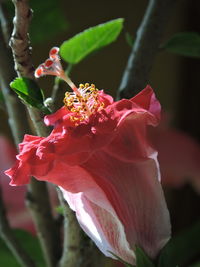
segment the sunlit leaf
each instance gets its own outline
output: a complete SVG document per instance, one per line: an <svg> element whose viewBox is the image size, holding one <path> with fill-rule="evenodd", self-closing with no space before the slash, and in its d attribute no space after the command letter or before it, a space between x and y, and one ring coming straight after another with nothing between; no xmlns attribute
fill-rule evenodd
<svg viewBox="0 0 200 267"><path fill-rule="evenodd" d="M48 109L45 107L43 103L44 99L42 91L38 86L36 82L30 79L23 77L21 78L16 78L10 85L11 87L25 103L31 106L41 110L45 113L49 113Z"/></svg>
<svg viewBox="0 0 200 267"><path fill-rule="evenodd" d="M191 57L200 58L200 34L193 32L181 32L183 33L178 33L175 35L163 45L160 47L170 52L185 56Z"/></svg>
<svg viewBox="0 0 200 267"><path fill-rule="evenodd" d="M103 24L98 25L94 27L87 29L84 31L76 35L62 44L60 48L60 53L62 58L69 63L73 64L77 64L87 56L95 51L99 50L103 47L108 45L114 41L115 41L122 29L123 25L123 20L121 17L120 19L116 19Z"/></svg>

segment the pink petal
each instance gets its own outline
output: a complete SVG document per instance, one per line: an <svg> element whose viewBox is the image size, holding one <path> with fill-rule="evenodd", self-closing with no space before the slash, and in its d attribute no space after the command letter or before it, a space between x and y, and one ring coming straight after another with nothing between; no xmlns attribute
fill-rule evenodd
<svg viewBox="0 0 200 267"><path fill-rule="evenodd" d="M76 213L77 218L80 224L83 229L95 243L102 252L107 256L114 258L113 254L120 255L125 261L135 263L135 257L134 253L131 249L126 239L125 231L123 226L112 207L108 201L104 193L95 185L95 189L85 193L80 193L74 194L69 192L62 189L65 198L71 207ZM103 208L91 201L90 198L94 200L94 195L101 199L101 203L105 202L106 208Z"/></svg>
<svg viewBox="0 0 200 267"><path fill-rule="evenodd" d="M145 89L144 89L139 93L131 99L130 100L136 103L141 107L146 110L147 110L155 116L158 120L160 119L160 115L161 107L159 102L156 98L152 88L148 85L147 85Z"/></svg>
<svg viewBox="0 0 200 267"><path fill-rule="evenodd" d="M63 118L66 114L67 116L68 111L67 110L64 105L63 107L53 114L45 116L44 121L47 126L51 125L55 125L57 122L62 121Z"/></svg>
<svg viewBox="0 0 200 267"><path fill-rule="evenodd" d="M87 170L105 193L111 205L114 209L119 219L124 226L128 242L132 245L134 250L134 244L138 244L140 246L146 251L148 255L154 258L162 247L167 241L170 235L170 229L169 216L163 194L158 178L158 174L157 163L154 159L155 155L152 154L152 159L145 160L131 163L126 162L122 162L109 156L108 154L99 152L100 153L95 153L89 163L85 166ZM101 206L100 201L97 205Z"/></svg>

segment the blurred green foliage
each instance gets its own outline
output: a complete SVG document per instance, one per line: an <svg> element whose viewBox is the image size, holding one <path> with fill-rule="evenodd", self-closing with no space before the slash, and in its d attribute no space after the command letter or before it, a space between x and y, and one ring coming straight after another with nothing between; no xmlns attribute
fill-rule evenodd
<svg viewBox="0 0 200 267"><path fill-rule="evenodd" d="M200 58L200 34L193 32L181 32L183 33L178 33L171 37L166 43L161 46L162 49L164 49L169 52L178 54L184 56L192 57L196 58Z"/></svg>
<svg viewBox="0 0 200 267"><path fill-rule="evenodd" d="M177 267L188 266L189 262L194 259L199 254L200 246L200 224L199 222L194 225L194 226L174 237L169 241L163 249L160 255L159 262L159 267Z"/></svg>
<svg viewBox="0 0 200 267"><path fill-rule="evenodd" d="M62 7L62 1L60 0L55 1L53 0L44 1L36 0L30 0L30 6L33 11L33 16L30 25L29 35L31 40L31 44L41 43L45 41L47 41L51 39L56 35L67 30L69 26L69 22L68 24L66 17L65 19L64 11ZM9 17L11 21L12 20L14 15L14 6L12 2L12 1L7 0L6 3L7 8Z"/></svg>
<svg viewBox="0 0 200 267"><path fill-rule="evenodd" d="M38 239L27 232L23 230L13 230L15 234L15 235L26 252L31 256L35 263L37 267L44 267L45 265L44 261L40 247ZM0 265L3 267L5 266L10 267L20 267L20 265L10 251L4 242L0 239Z"/></svg>
<svg viewBox="0 0 200 267"><path fill-rule="evenodd" d="M63 9L61 5L61 1L59 0L55 1L55 0L42 1L38 0L31 0L30 3L31 8L34 10L33 17L30 27L30 36L32 44L42 42L50 39L54 36L59 33L67 30L68 28L68 23L64 15Z"/></svg>

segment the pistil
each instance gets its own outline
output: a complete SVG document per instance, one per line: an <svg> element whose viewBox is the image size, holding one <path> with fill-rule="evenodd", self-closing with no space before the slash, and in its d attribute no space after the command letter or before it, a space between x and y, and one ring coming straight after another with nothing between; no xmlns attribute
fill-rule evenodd
<svg viewBox="0 0 200 267"><path fill-rule="evenodd" d="M75 85L64 71L60 62L59 51L59 47L53 47L50 51L48 59L36 69L35 73L36 79L44 75L53 75L58 77L65 81L71 88L73 92L66 92L65 94L64 103L67 109L75 114L70 118L74 121L78 121L77 120L81 121L88 118L89 116L97 110L102 108L103 104L98 99L98 89L96 89L94 84L89 85L89 83L79 85L79 89Z"/></svg>

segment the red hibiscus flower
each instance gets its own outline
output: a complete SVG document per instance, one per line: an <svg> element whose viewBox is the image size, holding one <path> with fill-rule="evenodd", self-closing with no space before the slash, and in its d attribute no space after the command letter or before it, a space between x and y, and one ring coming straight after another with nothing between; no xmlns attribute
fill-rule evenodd
<svg viewBox="0 0 200 267"><path fill-rule="evenodd" d="M49 181L59 186L63 192L65 198L74 211L81 226L106 256L112 257L116 255L130 264L135 264L135 256L134 251L135 245L141 246L151 258L155 258L159 251L170 237L170 227L169 216L159 179L159 166L157 160L157 152L151 147L147 137L147 125L157 126L160 115L160 105L155 96L152 89L148 86L136 96L129 100L124 99L116 102L102 91L98 91L94 85L84 84L77 88L71 83L74 92L66 94L64 101L65 105L54 114L45 117L45 124L55 126L49 137L39 137L26 135L20 146L20 151L15 166L5 173L11 177L11 185L22 185L29 182L30 176L34 176L39 180ZM41 65L37 72L38 76L52 70L52 65L58 66L57 59L51 56L52 64Z"/></svg>

